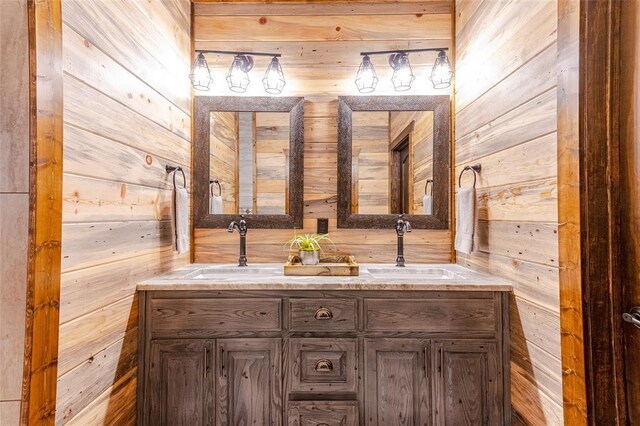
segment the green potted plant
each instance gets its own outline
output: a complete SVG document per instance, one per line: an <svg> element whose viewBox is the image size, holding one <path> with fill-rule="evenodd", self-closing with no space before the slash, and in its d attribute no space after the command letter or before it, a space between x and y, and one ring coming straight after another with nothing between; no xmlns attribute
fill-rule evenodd
<svg viewBox="0 0 640 426"><path fill-rule="evenodd" d="M322 251L321 242L326 241L333 244L327 234L302 234L300 235L296 235L288 242L290 249L298 248L298 255L303 265L317 265L320 260L320 255Z"/></svg>

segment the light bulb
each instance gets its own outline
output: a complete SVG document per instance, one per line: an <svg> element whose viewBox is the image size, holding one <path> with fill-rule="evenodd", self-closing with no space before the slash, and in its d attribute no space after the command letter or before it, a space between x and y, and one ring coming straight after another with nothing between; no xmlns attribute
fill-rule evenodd
<svg viewBox="0 0 640 426"><path fill-rule="evenodd" d="M432 82L434 88L439 89L447 88L451 85L451 81L453 76L453 72L449 60L444 51L440 51L437 57L432 70L430 78Z"/></svg>
<svg viewBox="0 0 640 426"><path fill-rule="evenodd" d="M412 71L408 56L405 52L402 52L391 55L389 62L394 71L391 79L395 90L398 91L405 91L410 89L415 78Z"/></svg>
<svg viewBox="0 0 640 426"><path fill-rule="evenodd" d="M373 92L377 85L378 79L374 68L372 64L368 55L364 55L362 62L359 67L355 81L356 85L360 93L366 93Z"/></svg>
<svg viewBox="0 0 640 426"><path fill-rule="evenodd" d="M245 92L249 84L250 80L247 72L253 67L253 61L250 56L242 55L236 55L230 68L226 79L230 90L241 93Z"/></svg>
<svg viewBox="0 0 640 426"><path fill-rule="evenodd" d="M286 84L283 72L281 66L277 57L273 57L266 71L262 81L266 92L272 94L280 94Z"/></svg>
<svg viewBox="0 0 640 426"><path fill-rule="evenodd" d="M189 77L194 88L195 89L204 91L208 90L210 86L214 79L211 77L207 62L202 52L198 54L192 65L191 70Z"/></svg>

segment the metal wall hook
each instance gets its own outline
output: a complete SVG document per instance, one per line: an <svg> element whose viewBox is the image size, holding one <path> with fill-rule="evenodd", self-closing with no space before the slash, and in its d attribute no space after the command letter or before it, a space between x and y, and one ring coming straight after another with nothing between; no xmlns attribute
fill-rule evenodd
<svg viewBox="0 0 640 426"><path fill-rule="evenodd" d="M215 184L218 188L218 195L216 196L221 196L222 192L221 185L217 179L212 179L208 182L210 183L210 196L215 196L213 192L213 186L211 185Z"/></svg>
<svg viewBox="0 0 640 426"><path fill-rule="evenodd" d="M187 186L186 185L186 176L182 167L178 166L167 165L166 164L165 169L167 173L173 173L173 185L175 190L176 188L176 175L178 171L181 172L183 179L183 186L186 190Z"/></svg>
<svg viewBox="0 0 640 426"><path fill-rule="evenodd" d="M427 179L425 185L425 195L427 195L427 191L429 183L431 183L431 190L429 194L429 195L433 196L433 188L434 186L433 181L434 183L433 179Z"/></svg>
<svg viewBox="0 0 640 426"><path fill-rule="evenodd" d="M473 172L474 176L473 188L477 187L476 186L477 178L477 174L481 172L481 165L482 164L478 163L473 165L468 165L464 167L459 176L458 183L459 189L461 186L461 178L465 171L470 170Z"/></svg>

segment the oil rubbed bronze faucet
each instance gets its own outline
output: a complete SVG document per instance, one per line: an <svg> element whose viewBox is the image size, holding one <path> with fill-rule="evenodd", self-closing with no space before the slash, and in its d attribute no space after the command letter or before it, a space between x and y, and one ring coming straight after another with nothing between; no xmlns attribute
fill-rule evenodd
<svg viewBox="0 0 640 426"><path fill-rule="evenodd" d="M404 248L403 241L405 233L411 232L411 227L410 222L403 219L403 215L399 215L398 220L396 224L397 242L397 252L396 267L404 267L405 265L404 253L403 252Z"/></svg>
<svg viewBox="0 0 640 426"><path fill-rule="evenodd" d="M241 215L241 219L239 222L233 221L229 224L228 231L229 233L233 233L234 229L237 229L240 236L240 253L238 267L247 267L246 245L247 223L244 218L244 215Z"/></svg>

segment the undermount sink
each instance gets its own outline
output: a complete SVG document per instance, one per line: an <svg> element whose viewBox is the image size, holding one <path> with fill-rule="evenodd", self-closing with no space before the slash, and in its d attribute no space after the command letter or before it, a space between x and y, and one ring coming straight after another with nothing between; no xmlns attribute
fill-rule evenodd
<svg viewBox="0 0 640 426"><path fill-rule="evenodd" d="M444 280L459 279L464 278L459 275L451 271L441 267L408 266L405 267L386 266L382 267L372 267L366 268L370 275L377 279L409 278L410 277L428 280Z"/></svg>
<svg viewBox="0 0 640 426"><path fill-rule="evenodd" d="M227 278L238 278L240 275L248 278L255 278L261 276L282 274L282 268L270 265L268 266L229 267L218 267L202 268L184 276L183 278L188 279L203 279L201 280Z"/></svg>

